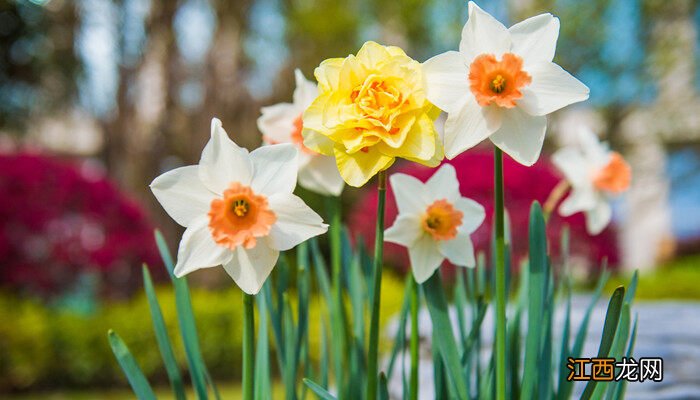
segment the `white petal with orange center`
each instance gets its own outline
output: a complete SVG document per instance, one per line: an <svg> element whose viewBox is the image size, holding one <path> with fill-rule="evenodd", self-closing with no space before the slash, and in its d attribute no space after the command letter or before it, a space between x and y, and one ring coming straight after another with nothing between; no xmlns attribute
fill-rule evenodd
<svg viewBox="0 0 700 400"><path fill-rule="evenodd" d="M458 181L455 168L451 164L445 163L425 182L425 190L426 188L431 203L437 200L445 199L450 203L454 204L455 201L460 198L460 194Z"/></svg>
<svg viewBox="0 0 700 400"><path fill-rule="evenodd" d="M295 127L293 123L295 119L304 111L294 104L286 103L280 103L270 106L262 107L261 110L262 115L258 118L257 123L258 128L263 135L264 141L269 144L282 143L287 143L291 142L291 135Z"/></svg>
<svg viewBox="0 0 700 400"><path fill-rule="evenodd" d="M226 248L215 243L208 228L209 220L205 214L194 219L184 233L179 245L176 265L174 270L174 274L179 277L199 269L217 266L227 262L231 259L232 253Z"/></svg>
<svg viewBox="0 0 700 400"><path fill-rule="evenodd" d="M232 259L223 265L225 270L245 293L253 295L258 293L274 267L279 257L279 251L271 249L262 241L254 248L250 249L246 249L239 247L234 251Z"/></svg>
<svg viewBox="0 0 700 400"><path fill-rule="evenodd" d="M179 225L186 227L190 224L193 219L207 213L211 201L215 194L205 187L199 177L199 166L185 166L167 172L154 179L150 186L151 190L158 201L163 207L170 217L174 219Z"/></svg>

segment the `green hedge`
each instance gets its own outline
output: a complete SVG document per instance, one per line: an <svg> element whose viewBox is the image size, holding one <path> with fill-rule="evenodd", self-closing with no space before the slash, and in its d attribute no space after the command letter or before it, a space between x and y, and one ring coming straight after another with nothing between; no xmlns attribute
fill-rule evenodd
<svg viewBox="0 0 700 400"><path fill-rule="evenodd" d="M132 301L104 305L89 316L53 309L29 299L21 299L11 294L0 292L0 350L0 392L47 387L103 386L126 383L107 341L107 329L114 329L124 339L145 373L152 382L168 382L152 328L151 318L145 295L136 296ZM242 334L242 297L240 289L234 288L222 291L192 290L192 300L204 359L212 374L219 379L239 378ZM157 295L179 364L184 370L187 364L178 331L174 294L170 286L157 288ZM390 276L383 282L382 303L382 318L384 322L400 309L403 293L403 281ZM317 346L320 339L317 322L323 309L319 295L311 300L310 319L310 346Z"/></svg>

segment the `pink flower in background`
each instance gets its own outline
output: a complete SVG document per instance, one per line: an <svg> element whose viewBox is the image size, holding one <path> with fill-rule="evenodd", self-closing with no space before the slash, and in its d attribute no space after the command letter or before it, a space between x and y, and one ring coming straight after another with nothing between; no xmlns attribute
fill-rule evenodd
<svg viewBox="0 0 700 400"><path fill-rule="evenodd" d="M153 238L153 227L142 208L117 189L115 185L102 175L98 168L86 162L81 166L46 155L20 153L0 155L0 260L0 286L45 296L60 294L75 285L83 273L94 273L99 276L102 290L112 294L123 295L137 288L141 283L140 265L145 262L152 266L160 266L161 262Z"/></svg>
<svg viewBox="0 0 700 400"><path fill-rule="evenodd" d="M563 178L548 159L543 157L540 161L531 167L525 167L508 158L504 158L505 192L505 201L511 224L514 267L527 255L528 222L530 206L534 199L542 203L546 200L551 191ZM459 156L448 162L456 168L461 196L470 198L483 205L486 210L486 221L471 236L476 252L483 251L488 257L490 253L490 242L493 213L493 151L476 149ZM569 225L571 233L570 238L571 254L588 259L592 265L598 266L602 258L607 257L610 265L616 265L619 261L617 242L613 227L609 227L597 236L591 236L587 233L583 213L564 218L553 214L548 224L548 235L550 242L550 251L556 261L559 255L560 237L565 224ZM356 203L349 218L351 230L354 236L360 235L371 250L374 239L374 215L365 211L376 208L377 195L376 190L368 190ZM409 261L404 247L391 243L385 243L385 261L404 271L408 271ZM395 171L411 175L424 182L434 173L434 169L407 163L396 167ZM385 226L391 226L398 214L391 187L388 187Z"/></svg>

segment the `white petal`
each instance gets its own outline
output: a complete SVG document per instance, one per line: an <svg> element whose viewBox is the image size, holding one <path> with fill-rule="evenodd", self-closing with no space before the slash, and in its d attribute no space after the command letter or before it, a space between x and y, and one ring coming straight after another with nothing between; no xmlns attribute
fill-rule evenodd
<svg viewBox="0 0 700 400"><path fill-rule="evenodd" d="M415 214L399 214L394 223L391 227L385 230L384 237L384 241L395 243L410 248L424 233L422 229L420 217Z"/></svg>
<svg viewBox="0 0 700 400"><path fill-rule="evenodd" d="M399 214L415 214L424 212L429 204L424 188L424 184L414 177L406 174L397 173L390 176L390 183L396 201Z"/></svg>
<svg viewBox="0 0 700 400"><path fill-rule="evenodd" d="M298 169L298 150L293 144L279 144L260 147L249 154L253 165L253 177L251 181L251 187L255 193L262 194L270 196L276 193L289 193L293 192L296 185Z"/></svg>
<svg viewBox="0 0 700 400"><path fill-rule="evenodd" d="M215 194L206 188L199 178L198 166L185 166L167 172L157 177L150 185L151 190L158 201L163 207L170 217L182 226L188 226L195 217L207 214Z"/></svg>
<svg viewBox="0 0 700 400"><path fill-rule="evenodd" d="M527 66L527 71L532 78L532 82L527 86L522 89L523 97L517 101L517 105L531 115L546 115L562 108L568 105L586 100L589 96L589 88L558 65L550 62L542 62L533 64Z"/></svg>
<svg viewBox="0 0 700 400"><path fill-rule="evenodd" d="M469 1L469 15L468 20L462 31L462 36L460 44L460 52L470 56L470 60L481 54L494 54L498 59L504 53L509 51L511 47L511 38L507 28L492 16L481 9L474 2Z"/></svg>
<svg viewBox="0 0 700 400"><path fill-rule="evenodd" d="M231 140L222 126L220 120L213 118L211 126L211 138L203 150L199 164L199 176L202 182L212 191L217 194L222 194L225 189L233 182L238 182L244 185L249 185L252 175L252 164L249 158L247 150L240 147Z"/></svg>
<svg viewBox="0 0 700 400"><path fill-rule="evenodd" d="M276 220L271 229L269 236L269 242L271 247L278 250L288 250L312 237L320 235L327 231L328 225L324 224L322 218L304 203L302 199L290 193L278 193L268 198L268 202L270 209L276 214Z"/></svg>
<svg viewBox="0 0 700 400"><path fill-rule="evenodd" d="M431 201L446 199L448 202L453 203L460 197L459 186L459 182L457 178L456 171L452 165L445 163L431 176L425 184L428 196Z"/></svg>
<svg viewBox="0 0 700 400"><path fill-rule="evenodd" d="M554 56L560 27L559 19L547 13L529 18L514 25L508 29L511 34L512 44L512 52L522 57L526 65L530 63L541 62L551 62Z"/></svg>
<svg viewBox="0 0 700 400"><path fill-rule="evenodd" d="M251 249L245 249L240 245L236 250L231 260L223 265L226 272L232 277L235 282L245 293L253 295L259 292L277 262L279 255L279 251L270 248L262 241L258 241L257 245Z"/></svg>
<svg viewBox="0 0 700 400"><path fill-rule="evenodd" d="M572 147L565 147L556 151L552 156L552 160L556 167L563 173L565 177L573 187L578 187L589 184L589 174L590 166L579 150Z"/></svg>
<svg viewBox="0 0 700 400"><path fill-rule="evenodd" d="M475 201L465 197L459 197L454 205L457 209L463 213L462 224L459 228L460 231L469 234L473 232L482 225L485 219L485 210L482 205Z"/></svg>
<svg viewBox="0 0 700 400"><path fill-rule="evenodd" d="M592 235L596 235L603 231L607 227L611 220L612 216L612 209L609 203L604 198L600 197L596 205L586 213L586 223L587 231Z"/></svg>
<svg viewBox="0 0 700 400"><path fill-rule="evenodd" d="M270 106L261 108L262 115L258 118L257 123L258 128L263 135L265 142L273 144L276 143L287 143L291 142L291 133L295 130L294 123L295 119L300 117L303 110L295 105L288 103L280 103Z"/></svg>
<svg viewBox="0 0 700 400"><path fill-rule="evenodd" d="M431 277L434 272L441 265L444 260L443 256L439 251L436 242L428 235L424 235L415 242L412 246L408 248L411 265L414 277L417 283L421 284Z"/></svg>
<svg viewBox="0 0 700 400"><path fill-rule="evenodd" d="M597 170L605 166L609 162L610 156L610 151L607 145L601 142L598 136L588 127L581 126L577 131L577 139L584 156L589 165L589 170Z"/></svg>
<svg viewBox="0 0 700 400"><path fill-rule="evenodd" d="M345 183L339 172L334 158L329 156L317 155L311 157L306 165L300 168L298 178L299 184L306 189L324 195L338 196L342 193Z"/></svg>
<svg viewBox="0 0 700 400"><path fill-rule="evenodd" d="M567 198L562 202L559 208L559 214L566 217L578 212L584 212L592 210L596 206L598 199L597 193L590 187L574 187Z"/></svg>
<svg viewBox="0 0 700 400"><path fill-rule="evenodd" d="M531 116L520 110L516 107L508 110L503 113L502 124L499 130L492 134L490 138L493 143L519 163L528 166L533 165L539 158L544 140L547 122L546 117L542 116Z"/></svg>
<svg viewBox="0 0 700 400"><path fill-rule="evenodd" d="M295 69L295 77L296 87L293 96L294 104L302 110L309 106L318 95L318 91L317 84L305 78L303 74L299 69Z"/></svg>
<svg viewBox="0 0 700 400"><path fill-rule="evenodd" d="M473 245L468 233L464 232L460 232L454 239L438 242L439 250L452 264L467 267L474 267L476 264Z"/></svg>
<svg viewBox="0 0 700 400"><path fill-rule="evenodd" d="M217 266L228 262L232 256L232 252L228 249L222 246L217 245L213 240L208 225L209 220L207 216L201 216L194 219L191 224L185 231L179 245L177 260L174 273L177 277L181 277L189 273L202 268L207 268Z"/></svg>
<svg viewBox="0 0 700 400"><path fill-rule="evenodd" d="M448 159L452 159L466 150L475 146L488 137L500 127L501 121L501 114L496 107L482 107L478 105L474 96L469 96L459 111L449 113L444 128L444 141L445 155Z"/></svg>
<svg viewBox="0 0 700 400"><path fill-rule="evenodd" d="M447 112L457 111L462 104L466 101L467 96L471 96L469 81L469 67L465 55L459 52L453 51L449 51L433 57L426 61L423 65L426 80L427 96L429 100L439 108Z"/></svg>

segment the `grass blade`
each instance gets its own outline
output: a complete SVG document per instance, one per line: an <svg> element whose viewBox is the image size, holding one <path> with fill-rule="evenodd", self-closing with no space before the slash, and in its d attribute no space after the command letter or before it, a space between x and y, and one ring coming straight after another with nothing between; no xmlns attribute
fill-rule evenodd
<svg viewBox="0 0 700 400"><path fill-rule="evenodd" d="M450 382L455 389L458 398L463 399L468 398L468 394L458 349L455 340L448 312L447 302L444 293L444 288L441 281L439 272L437 272L422 285L430 316L432 321L435 343L442 357L447 373L450 378Z"/></svg>
<svg viewBox="0 0 700 400"><path fill-rule="evenodd" d="M547 272L547 249L544 218L538 203L533 203L530 214L529 235L528 288L529 292L528 311L528 323L523 371L524 372L520 394L520 399L529 399L533 397L539 369L537 364L539 360L542 338L542 322L547 290L546 286L548 277Z"/></svg>
<svg viewBox="0 0 700 400"><path fill-rule="evenodd" d="M155 291L149 271L146 265L142 265L142 270L145 290L149 306L156 338L160 353L164 363L167 375L176 399L181 400L186 399L185 389L177 362L175 358L170 339L168 335L161 309L156 296Z"/></svg>
<svg viewBox="0 0 700 400"><path fill-rule="evenodd" d="M256 400L267 400L272 398L271 388L272 386L270 374L269 355L268 319L266 301L265 296L256 296L257 305L259 310L258 315L259 321L258 325L257 342L255 357L254 386L255 384L254 394Z"/></svg>
<svg viewBox="0 0 700 400"><path fill-rule="evenodd" d="M320 399L327 400L338 400L325 389L320 386L314 382L307 378L304 378L303 381L305 385L317 395Z"/></svg>
<svg viewBox="0 0 700 400"><path fill-rule="evenodd" d="M108 337L112 350L116 358L128 380L137 398L141 400L155 400L156 398L146 378L126 345L120 337L114 331L108 330Z"/></svg>
<svg viewBox="0 0 700 400"><path fill-rule="evenodd" d="M610 352L618 326L620 320L625 292L624 287L621 286L616 288L610 300L606 314L602 335L597 357L600 358L607 358ZM591 399L597 385L598 381L590 380L586 386L582 395L581 399L586 400Z"/></svg>

